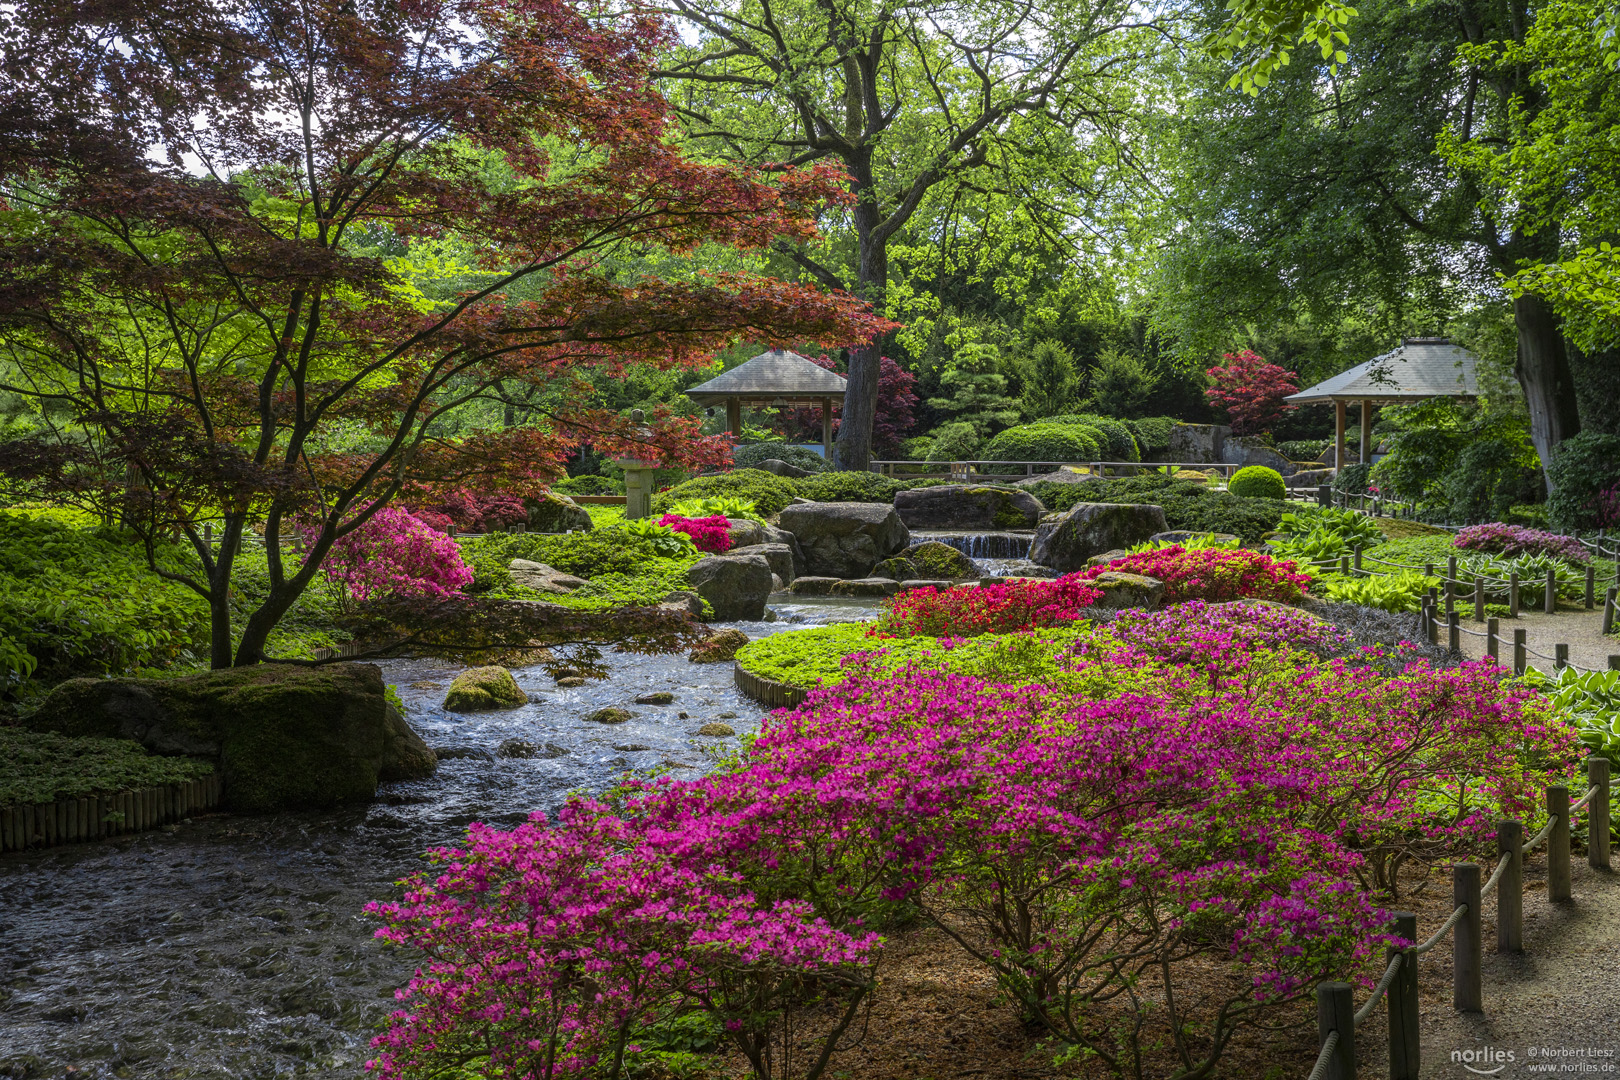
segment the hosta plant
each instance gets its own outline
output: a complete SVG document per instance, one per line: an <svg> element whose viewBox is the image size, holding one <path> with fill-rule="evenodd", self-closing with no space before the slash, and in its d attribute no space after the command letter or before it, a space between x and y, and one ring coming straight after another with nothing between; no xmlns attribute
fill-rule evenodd
<svg viewBox="0 0 1620 1080"><path fill-rule="evenodd" d="M1567 666L1553 678L1533 668L1527 670L1524 681L1547 695L1557 711L1575 726L1583 743L1594 753L1608 758L1615 767L1620 768L1620 670L1582 672Z"/></svg>
<svg viewBox="0 0 1620 1080"><path fill-rule="evenodd" d="M1417 571L1404 570L1395 573L1361 577L1331 579L1323 583L1326 599L1336 602L1357 604L1393 612L1408 612L1418 610L1423 596L1429 588L1441 585L1441 579L1428 577Z"/></svg>

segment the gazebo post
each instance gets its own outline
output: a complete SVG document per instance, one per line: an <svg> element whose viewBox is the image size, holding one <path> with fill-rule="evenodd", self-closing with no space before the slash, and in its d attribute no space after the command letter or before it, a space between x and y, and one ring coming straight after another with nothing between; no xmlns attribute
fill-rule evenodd
<svg viewBox="0 0 1620 1080"><path fill-rule="evenodd" d="M830 451L832 436L831 397L825 397L820 398L822 438L825 459L830 462L832 457Z"/></svg>
<svg viewBox="0 0 1620 1080"><path fill-rule="evenodd" d="M1361 402L1360 423L1360 462L1367 463L1370 459L1371 416L1372 402L1364 398Z"/></svg>
<svg viewBox="0 0 1620 1080"><path fill-rule="evenodd" d="M1345 467L1346 441L1347 402L1342 399L1336 399L1334 403L1335 411L1335 468L1341 470Z"/></svg>
<svg viewBox="0 0 1620 1080"><path fill-rule="evenodd" d="M726 399L726 416L728 429L734 437L740 438L742 432L741 409L741 402L738 397L733 396Z"/></svg>

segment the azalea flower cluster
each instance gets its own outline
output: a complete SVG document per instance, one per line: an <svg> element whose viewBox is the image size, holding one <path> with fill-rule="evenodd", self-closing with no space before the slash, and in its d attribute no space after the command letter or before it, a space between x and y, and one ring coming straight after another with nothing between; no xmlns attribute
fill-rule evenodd
<svg viewBox="0 0 1620 1080"><path fill-rule="evenodd" d="M462 488L439 494L433 502L412 502L406 508L433 528L448 533L453 529L464 532L483 533L504 531L509 526L526 522L529 513L523 499L509 492L473 492Z"/></svg>
<svg viewBox="0 0 1620 1080"><path fill-rule="evenodd" d="M349 597L360 601L390 597L442 599L457 594L474 580L473 570L467 566L455 541L404 509L390 506L374 514L358 527L336 539L322 567L323 574ZM320 531L318 523L302 523L299 527L306 545L315 543Z"/></svg>
<svg viewBox="0 0 1620 1080"><path fill-rule="evenodd" d="M1090 580L1110 571L1144 575L1166 583L1163 602L1169 604L1198 599L1217 602L1251 599L1291 602L1307 591L1312 577L1301 572L1292 560L1277 560L1262 552L1243 549L1186 549L1177 544L1160 549L1137 553L1079 572L1081 579Z"/></svg>
<svg viewBox="0 0 1620 1080"><path fill-rule="evenodd" d="M731 547L730 523L724 515L715 515L703 518L690 518L672 514L664 514L657 523L688 536L699 551L711 554L723 554Z"/></svg>
<svg viewBox="0 0 1620 1080"><path fill-rule="evenodd" d="M1459 549L1488 552L1508 557L1524 554L1545 554L1583 565L1590 562L1591 554L1577 538L1498 522L1471 526L1459 530L1452 543Z"/></svg>
<svg viewBox="0 0 1620 1080"><path fill-rule="evenodd" d="M1054 626L1073 621L1102 596L1102 591L1081 581L1075 574L1051 581L1019 580L997 585L956 587L940 590L919 589L896 596L886 607L883 618L870 632L871 636L888 637L932 636L939 637L966 637Z"/></svg>
<svg viewBox="0 0 1620 1080"><path fill-rule="evenodd" d="M877 932L898 916L924 914L990 973L1029 1019L1120 1072L1140 1074L1145 1045L1176 1045L1186 1072L1206 1072L1236 1029L1307 996L1320 980L1361 975L1387 943L1376 888L1391 896L1402 860L1467 857L1488 848L1494 817L1533 819L1539 786L1570 769L1580 752L1574 733L1543 716L1536 698L1482 662L1441 671L1416 663L1391 676L1341 655L1343 636L1294 612L1194 604L1057 637L1021 634L1061 652L1062 677L1021 684L917 667L882 673L861 670L772 719L736 766L693 781L631 781L610 804L576 799L554 823L539 815L512 833L474 826L464 848L438 852L439 870L410 882L402 900L371 905L388 940L420 949L429 959L404 992L373 1067L390 1080L456 1065L486 1075L616 1075L638 1028L684 1008L708 1011L765 1078L785 1008L808 989L830 997L845 1025L876 984ZM818 1075L843 1026L804 1051Z"/></svg>

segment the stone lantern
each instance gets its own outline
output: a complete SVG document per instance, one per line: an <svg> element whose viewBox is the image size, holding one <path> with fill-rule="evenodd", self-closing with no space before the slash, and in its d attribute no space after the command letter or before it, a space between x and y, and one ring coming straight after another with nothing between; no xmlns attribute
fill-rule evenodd
<svg viewBox="0 0 1620 1080"><path fill-rule="evenodd" d="M651 504L655 486L655 464L635 457L614 458L614 463L625 471L626 500L625 519L639 519L652 516ZM650 429L644 425L644 412L638 409L631 412L632 422L639 426L641 435L651 435Z"/></svg>

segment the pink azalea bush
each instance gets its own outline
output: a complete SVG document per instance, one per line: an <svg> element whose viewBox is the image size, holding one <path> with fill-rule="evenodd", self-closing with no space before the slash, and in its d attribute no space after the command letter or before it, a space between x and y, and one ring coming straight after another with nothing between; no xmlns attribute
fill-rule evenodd
<svg viewBox="0 0 1620 1080"><path fill-rule="evenodd" d="M477 1060L480 1075L616 1076L637 1029L686 1007L707 1011L763 1076L773 1076L769 1050L788 1007L812 991L829 997L841 1022L805 1051L813 1079L875 981L879 929L898 913L921 911L987 970L1030 1021L1120 1073L1139 1073L1145 1047L1180 1031L1184 1071L1206 1072L1235 1032L1307 997L1320 980L1362 976L1381 953L1387 916L1374 897L1394 895L1401 863L1487 853L1497 815L1532 819L1541 785L1571 769L1580 752L1573 731L1546 718L1538 699L1483 662L1442 670L1410 663L1392 675L1343 655L1344 636L1293 611L1194 603L1164 612L1130 615L1062 644L1068 675L1025 685L915 667L880 674L862 670L772 718L737 766L694 780L628 781L611 804L576 798L554 822L539 815L512 833L474 826L463 848L438 851L439 870L411 881L402 900L371 905L388 940L419 949L428 959L402 995L373 1067L391 1080Z"/></svg>
<svg viewBox="0 0 1620 1080"><path fill-rule="evenodd" d="M1312 579L1299 571L1293 560L1277 560L1264 553L1250 550L1203 549L1187 550L1177 544L1164 548L1133 554L1077 573L1081 580L1092 580L1106 572L1115 571L1143 575L1165 582L1164 602L1172 604L1197 599L1213 602L1253 599L1288 602L1298 599L1308 588Z"/></svg>
<svg viewBox="0 0 1620 1080"><path fill-rule="evenodd" d="M1510 558L1522 554L1546 554L1584 565L1591 560L1591 554L1579 540L1573 537L1497 522L1467 527L1458 532L1453 541L1454 546L1461 549L1488 552Z"/></svg>
<svg viewBox="0 0 1620 1080"><path fill-rule="evenodd" d="M466 565L456 542L402 508L387 507L336 540L321 569L348 597L358 600L389 597L441 599L459 592L474 580L473 570ZM306 544L315 542L319 529L307 522L300 527Z"/></svg>
<svg viewBox="0 0 1620 1080"><path fill-rule="evenodd" d="M688 536L699 551L711 554L722 554L731 548L730 523L724 515L716 515L704 518L688 518L673 514L665 514L659 520L659 524Z"/></svg>

